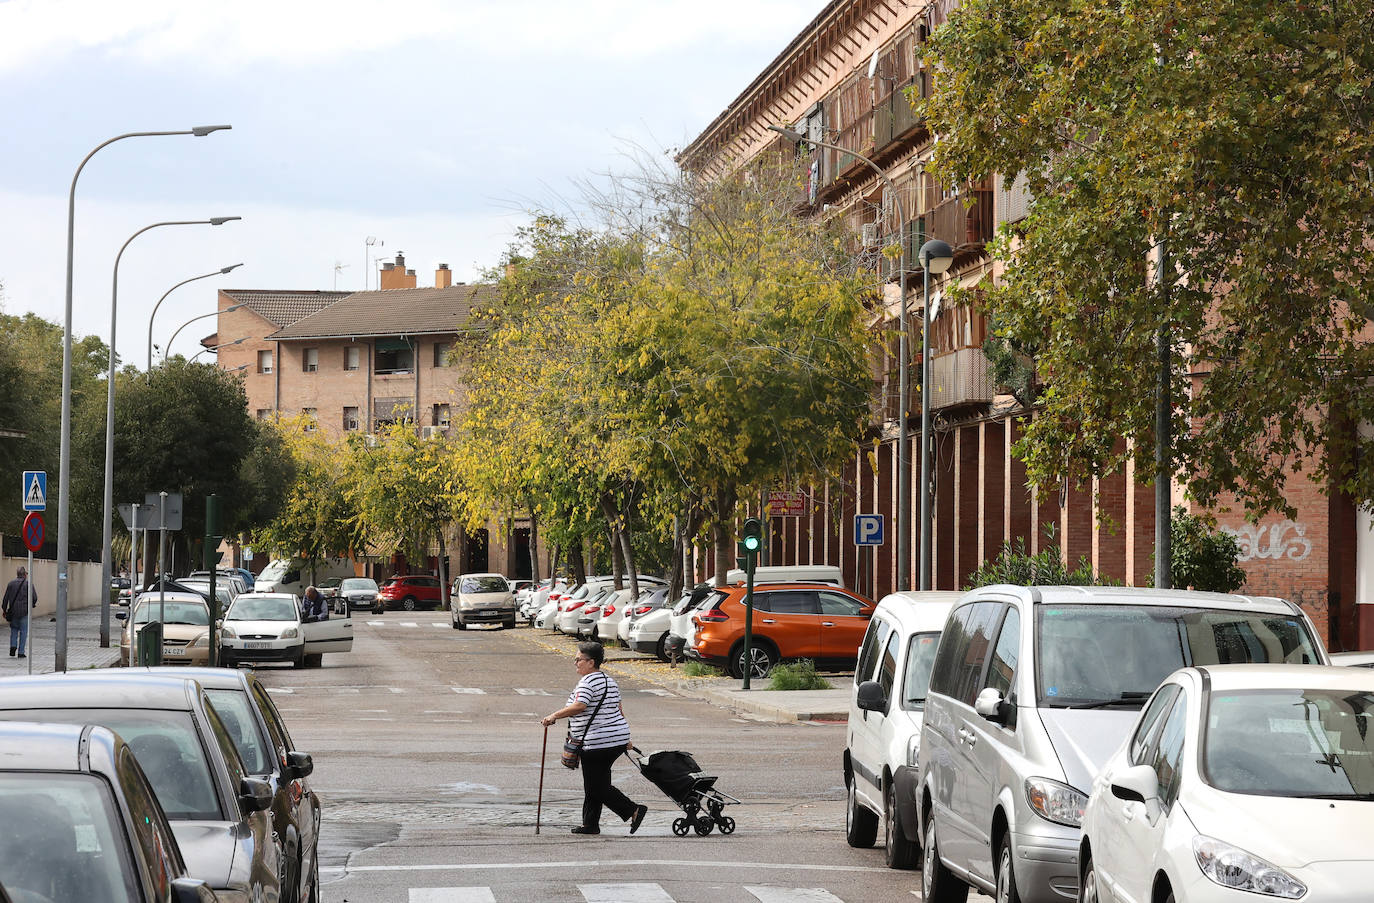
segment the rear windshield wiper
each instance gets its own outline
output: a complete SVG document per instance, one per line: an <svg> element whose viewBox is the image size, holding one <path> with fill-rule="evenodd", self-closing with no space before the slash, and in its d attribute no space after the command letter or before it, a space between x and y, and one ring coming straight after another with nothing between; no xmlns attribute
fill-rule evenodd
<svg viewBox="0 0 1374 903"><path fill-rule="evenodd" d="M1094 709L1118 706L1134 706L1149 698L1153 692L1128 691L1121 693L1117 698L1080 703L1071 703L1060 705L1050 704L1050 707L1079 710L1086 709Z"/></svg>

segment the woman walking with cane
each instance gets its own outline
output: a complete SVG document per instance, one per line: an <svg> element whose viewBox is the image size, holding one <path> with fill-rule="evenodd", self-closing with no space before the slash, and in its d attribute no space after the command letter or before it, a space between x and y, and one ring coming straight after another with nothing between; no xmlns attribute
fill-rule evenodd
<svg viewBox="0 0 1374 903"><path fill-rule="evenodd" d="M604 805L629 824L631 835L638 830L647 811L647 806L635 804L612 784L611 771L614 762L626 749L630 742L630 729L623 712L619 687L611 677L600 669L604 659L604 647L596 642L579 643L574 661L580 680L564 707L540 720L547 727L561 718L569 718L569 738L575 744L581 742L580 756L584 787L582 824L572 829L573 834L600 834L600 815Z"/></svg>

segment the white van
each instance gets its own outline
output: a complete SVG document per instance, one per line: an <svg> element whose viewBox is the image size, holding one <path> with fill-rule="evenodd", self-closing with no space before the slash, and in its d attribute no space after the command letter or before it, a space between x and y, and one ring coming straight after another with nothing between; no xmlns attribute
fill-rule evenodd
<svg viewBox="0 0 1374 903"><path fill-rule="evenodd" d="M756 567L754 581L756 585L764 583L798 582L827 584L846 589L841 570L838 566L822 565L780 565ZM746 573L740 568L727 571L725 584L745 583Z"/></svg>
<svg viewBox="0 0 1374 903"><path fill-rule="evenodd" d="M946 619L962 592L896 592L881 599L876 607L861 646L853 681L843 768L847 793L846 840L853 847L873 847L880 818L885 827L884 844L888 867L911 870L919 861L919 833L916 810L917 759L925 698L935 654Z"/></svg>
<svg viewBox="0 0 1374 903"><path fill-rule="evenodd" d="M1094 777L1134 728L1141 708L1171 672L1186 666L1241 663L1329 664L1329 658L1310 620L1296 604L1277 598L1124 587L998 586L979 587L965 595L951 612L936 653L921 732L917 787L921 828L923 899L929 903L964 901L970 889L1025 903L1061 903L1078 898L1081 822Z"/></svg>
<svg viewBox="0 0 1374 903"><path fill-rule="evenodd" d="M299 558L286 559L273 559L255 579L254 591L260 593L290 593L301 596L312 581L322 581L331 577L356 577L356 570L352 561L340 558L322 559L315 561L313 575L310 562Z"/></svg>

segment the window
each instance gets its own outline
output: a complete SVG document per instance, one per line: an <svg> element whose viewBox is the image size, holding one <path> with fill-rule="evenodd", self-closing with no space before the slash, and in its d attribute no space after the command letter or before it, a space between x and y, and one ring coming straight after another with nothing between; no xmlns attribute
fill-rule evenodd
<svg viewBox="0 0 1374 903"><path fill-rule="evenodd" d="M973 603L957 610L951 617L941 643L931 688L971 706L977 693L991 645L990 637L1003 608L1002 603L986 601Z"/></svg>
<svg viewBox="0 0 1374 903"><path fill-rule="evenodd" d="M318 360L319 350L316 348L307 348L303 350L302 359L302 372L316 372L318 369Z"/></svg>
<svg viewBox="0 0 1374 903"><path fill-rule="evenodd" d="M403 373L413 371L415 364L415 358L414 349L404 340L384 340L378 340L376 347L376 373L381 374Z"/></svg>
<svg viewBox="0 0 1374 903"><path fill-rule="evenodd" d="M271 413L271 409L257 409L255 413L256 419L262 421L267 420Z"/></svg>
<svg viewBox="0 0 1374 903"><path fill-rule="evenodd" d="M347 371L355 371L359 369L360 365L360 349L357 345L347 346L344 350L344 365L343 369Z"/></svg>
<svg viewBox="0 0 1374 903"><path fill-rule="evenodd" d="M894 631L889 637L880 661L877 680L890 704L892 689L895 683L898 660L898 647L901 636Z"/></svg>
<svg viewBox="0 0 1374 903"><path fill-rule="evenodd" d="M855 671L854 680L856 685L870 678L875 657L878 650L885 641L891 627L886 621L876 618L871 621L862 645L857 666Z"/></svg>
<svg viewBox="0 0 1374 903"><path fill-rule="evenodd" d="M1020 636L1019 609L1009 605L984 684L998 690L1005 700L1010 697L1012 684L1019 655Z"/></svg>
<svg viewBox="0 0 1374 903"><path fill-rule="evenodd" d="M447 366L448 355L451 349L451 343L440 342L436 342L433 347L433 366L436 368L442 368Z"/></svg>
<svg viewBox="0 0 1374 903"><path fill-rule="evenodd" d="M308 419L304 429L307 433L316 431L317 425L317 409L312 407L302 408L302 415Z"/></svg>
<svg viewBox="0 0 1374 903"><path fill-rule="evenodd" d="M259 350L257 354L257 372L263 374L269 374L273 372L273 352L270 350Z"/></svg>
<svg viewBox="0 0 1374 903"><path fill-rule="evenodd" d="M434 404L432 412L432 421L433 425L441 429L448 429L451 423L450 416L450 405L446 404Z"/></svg>
<svg viewBox="0 0 1374 903"><path fill-rule="evenodd" d="M1180 688L1177 684L1168 684L1159 690L1149 704L1146 712L1142 715L1135 733L1130 743L1129 760L1134 765L1142 764L1146 750L1153 742L1161 722L1161 715L1168 710Z"/></svg>
<svg viewBox="0 0 1374 903"><path fill-rule="evenodd" d="M1181 692L1163 725L1157 745L1147 756L1148 764L1156 771L1159 797L1165 810L1170 809L1177 795L1181 779L1181 762L1187 722L1186 694Z"/></svg>
<svg viewBox="0 0 1374 903"><path fill-rule="evenodd" d="M908 647L903 686L903 707L919 709L923 707L928 692L931 673L939 641L939 633L920 633L912 636Z"/></svg>
<svg viewBox="0 0 1374 903"><path fill-rule="evenodd" d="M819 609L815 593L808 591L798 591L794 592L772 592L767 594L767 606L764 610L780 614L818 614Z"/></svg>
<svg viewBox="0 0 1374 903"><path fill-rule="evenodd" d="M343 429L346 431L356 431L360 428L359 407L343 407Z"/></svg>
<svg viewBox="0 0 1374 903"><path fill-rule="evenodd" d="M835 593L820 592L819 594L820 609L823 614L838 616L863 616L865 607L858 600Z"/></svg>

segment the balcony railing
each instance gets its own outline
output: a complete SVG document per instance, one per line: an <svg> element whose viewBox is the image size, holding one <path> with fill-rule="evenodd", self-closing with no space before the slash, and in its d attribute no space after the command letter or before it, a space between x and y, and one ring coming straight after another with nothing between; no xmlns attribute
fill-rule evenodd
<svg viewBox="0 0 1374 903"><path fill-rule="evenodd" d="M959 196L940 202L925 215L928 235L941 239L954 246L986 243L992 238L994 228L993 191L986 189L975 189L972 193L974 197L973 206L965 206L966 196Z"/></svg>
<svg viewBox="0 0 1374 903"><path fill-rule="evenodd" d="M928 401L932 410L941 410L968 405L989 403L995 398L996 390L989 362L980 348L964 348L931 357L931 389Z"/></svg>

